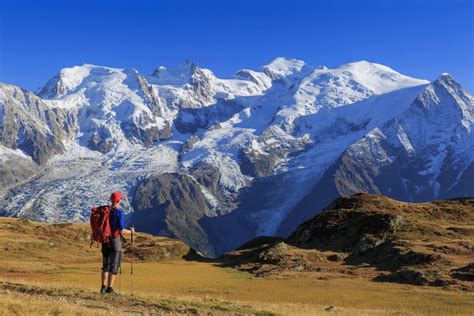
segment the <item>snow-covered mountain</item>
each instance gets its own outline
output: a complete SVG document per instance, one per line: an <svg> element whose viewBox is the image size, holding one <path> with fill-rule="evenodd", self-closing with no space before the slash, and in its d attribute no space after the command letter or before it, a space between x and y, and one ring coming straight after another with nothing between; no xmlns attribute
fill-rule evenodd
<svg viewBox="0 0 474 316"><path fill-rule="evenodd" d="M280 228L280 233L287 233L287 227L297 225L312 215L315 209L321 209L331 202L334 196L349 195L359 192L368 192L389 195L399 200L412 201L429 201L437 199L472 196L474 192L473 186L474 182L474 134L472 130L474 122L474 98L465 90L448 74L443 74L421 92L407 109L392 119L374 128L363 137L348 147L331 167L327 169L323 177L307 196L295 207Z"/></svg>
<svg viewBox="0 0 474 316"><path fill-rule="evenodd" d="M278 58L258 70L240 69L233 78L223 79L189 61L173 67L158 66L148 77L133 69L118 69L87 64L62 70L35 94L13 86L0 84L0 168L4 198L0 202L0 213L9 216L23 216L46 221L88 220L90 206L105 203L112 190L128 192L124 207L130 220L140 229L155 233L178 237L207 255L217 255L259 235L285 234L321 209L320 189L326 192L324 200L359 190L381 193L401 199L414 201L474 194L469 183L474 155L471 128L473 124L473 97L446 74L432 83L403 75L385 66L364 61L347 64L335 68L315 67L296 59ZM401 175L402 163L411 167Z"/></svg>

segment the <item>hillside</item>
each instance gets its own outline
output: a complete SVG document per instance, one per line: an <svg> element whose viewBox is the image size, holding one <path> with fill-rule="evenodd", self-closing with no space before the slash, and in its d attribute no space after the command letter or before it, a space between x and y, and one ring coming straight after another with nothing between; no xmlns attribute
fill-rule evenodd
<svg viewBox="0 0 474 316"><path fill-rule="evenodd" d="M224 263L263 277L289 276L310 271L326 278L356 276L380 282L392 282L474 292L474 198L453 199L422 203L410 203L397 201L380 195L357 194L350 197L341 197L335 200L322 212L299 226L287 239L267 237L261 237L247 243L222 257Z"/></svg>
<svg viewBox="0 0 474 316"><path fill-rule="evenodd" d="M89 227L84 224L48 224L20 219L0 218L0 315L26 314L98 315L141 313L147 314L264 315L318 315L330 312L337 315L424 315L468 315L473 308L474 297L468 286L453 286L443 287L402 285L391 282L374 282L369 276L379 275L381 271L349 263L328 261L324 259L331 254L349 255L347 252L306 249L281 243L265 251L261 257L259 271L240 268L254 273L250 273L233 268L228 260L205 260L194 253L180 241L137 233L133 279L133 297L130 296L131 284L130 255L129 248L125 246L124 259L115 287L122 295L117 299L99 296L101 258L99 248L89 246ZM303 269L292 261L296 256L317 259L316 269ZM265 238L247 244L244 248L253 247ZM472 245L472 239L467 239L466 245ZM455 265L465 264L459 259ZM462 231L458 236L464 239Z"/></svg>

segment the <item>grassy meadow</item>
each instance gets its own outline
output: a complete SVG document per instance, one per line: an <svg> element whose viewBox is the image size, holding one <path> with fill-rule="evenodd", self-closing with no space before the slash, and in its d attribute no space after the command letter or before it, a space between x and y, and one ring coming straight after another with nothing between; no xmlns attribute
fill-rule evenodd
<svg viewBox="0 0 474 316"><path fill-rule="evenodd" d="M247 314L264 315L278 314L285 315L322 315L326 314L351 315L472 315L474 310L474 294L460 291L448 291L438 288L373 282L359 277L329 278L315 272L302 273L290 278L286 277L266 279L254 277L247 273L228 268L220 267L218 263L191 261L176 259L158 262L148 261L134 262L133 287L133 298L130 294L131 278L129 257L125 254L122 266L122 274L118 276L115 287L122 294L118 299L99 296L101 258L99 248L89 248L87 225L75 224L53 225L10 219L0 219L0 315L80 315L123 314L127 315L188 314L235 315Z"/></svg>

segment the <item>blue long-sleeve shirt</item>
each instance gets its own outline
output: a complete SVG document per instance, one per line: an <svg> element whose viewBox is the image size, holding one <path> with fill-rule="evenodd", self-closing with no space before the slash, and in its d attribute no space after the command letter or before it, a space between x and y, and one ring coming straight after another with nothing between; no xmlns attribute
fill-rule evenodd
<svg viewBox="0 0 474 316"><path fill-rule="evenodd" d="M124 215L122 211L116 208L112 208L109 217L109 221L113 237L118 237L121 230L125 229L124 220Z"/></svg>

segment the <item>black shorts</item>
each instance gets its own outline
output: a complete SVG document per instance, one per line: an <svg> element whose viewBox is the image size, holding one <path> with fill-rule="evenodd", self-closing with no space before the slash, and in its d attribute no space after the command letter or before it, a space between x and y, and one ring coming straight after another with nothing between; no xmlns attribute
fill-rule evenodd
<svg viewBox="0 0 474 316"><path fill-rule="evenodd" d="M121 252L122 246L120 237L110 239L110 244L102 244L102 254L103 260L102 271L109 272L113 274L117 274L121 263L122 251Z"/></svg>

